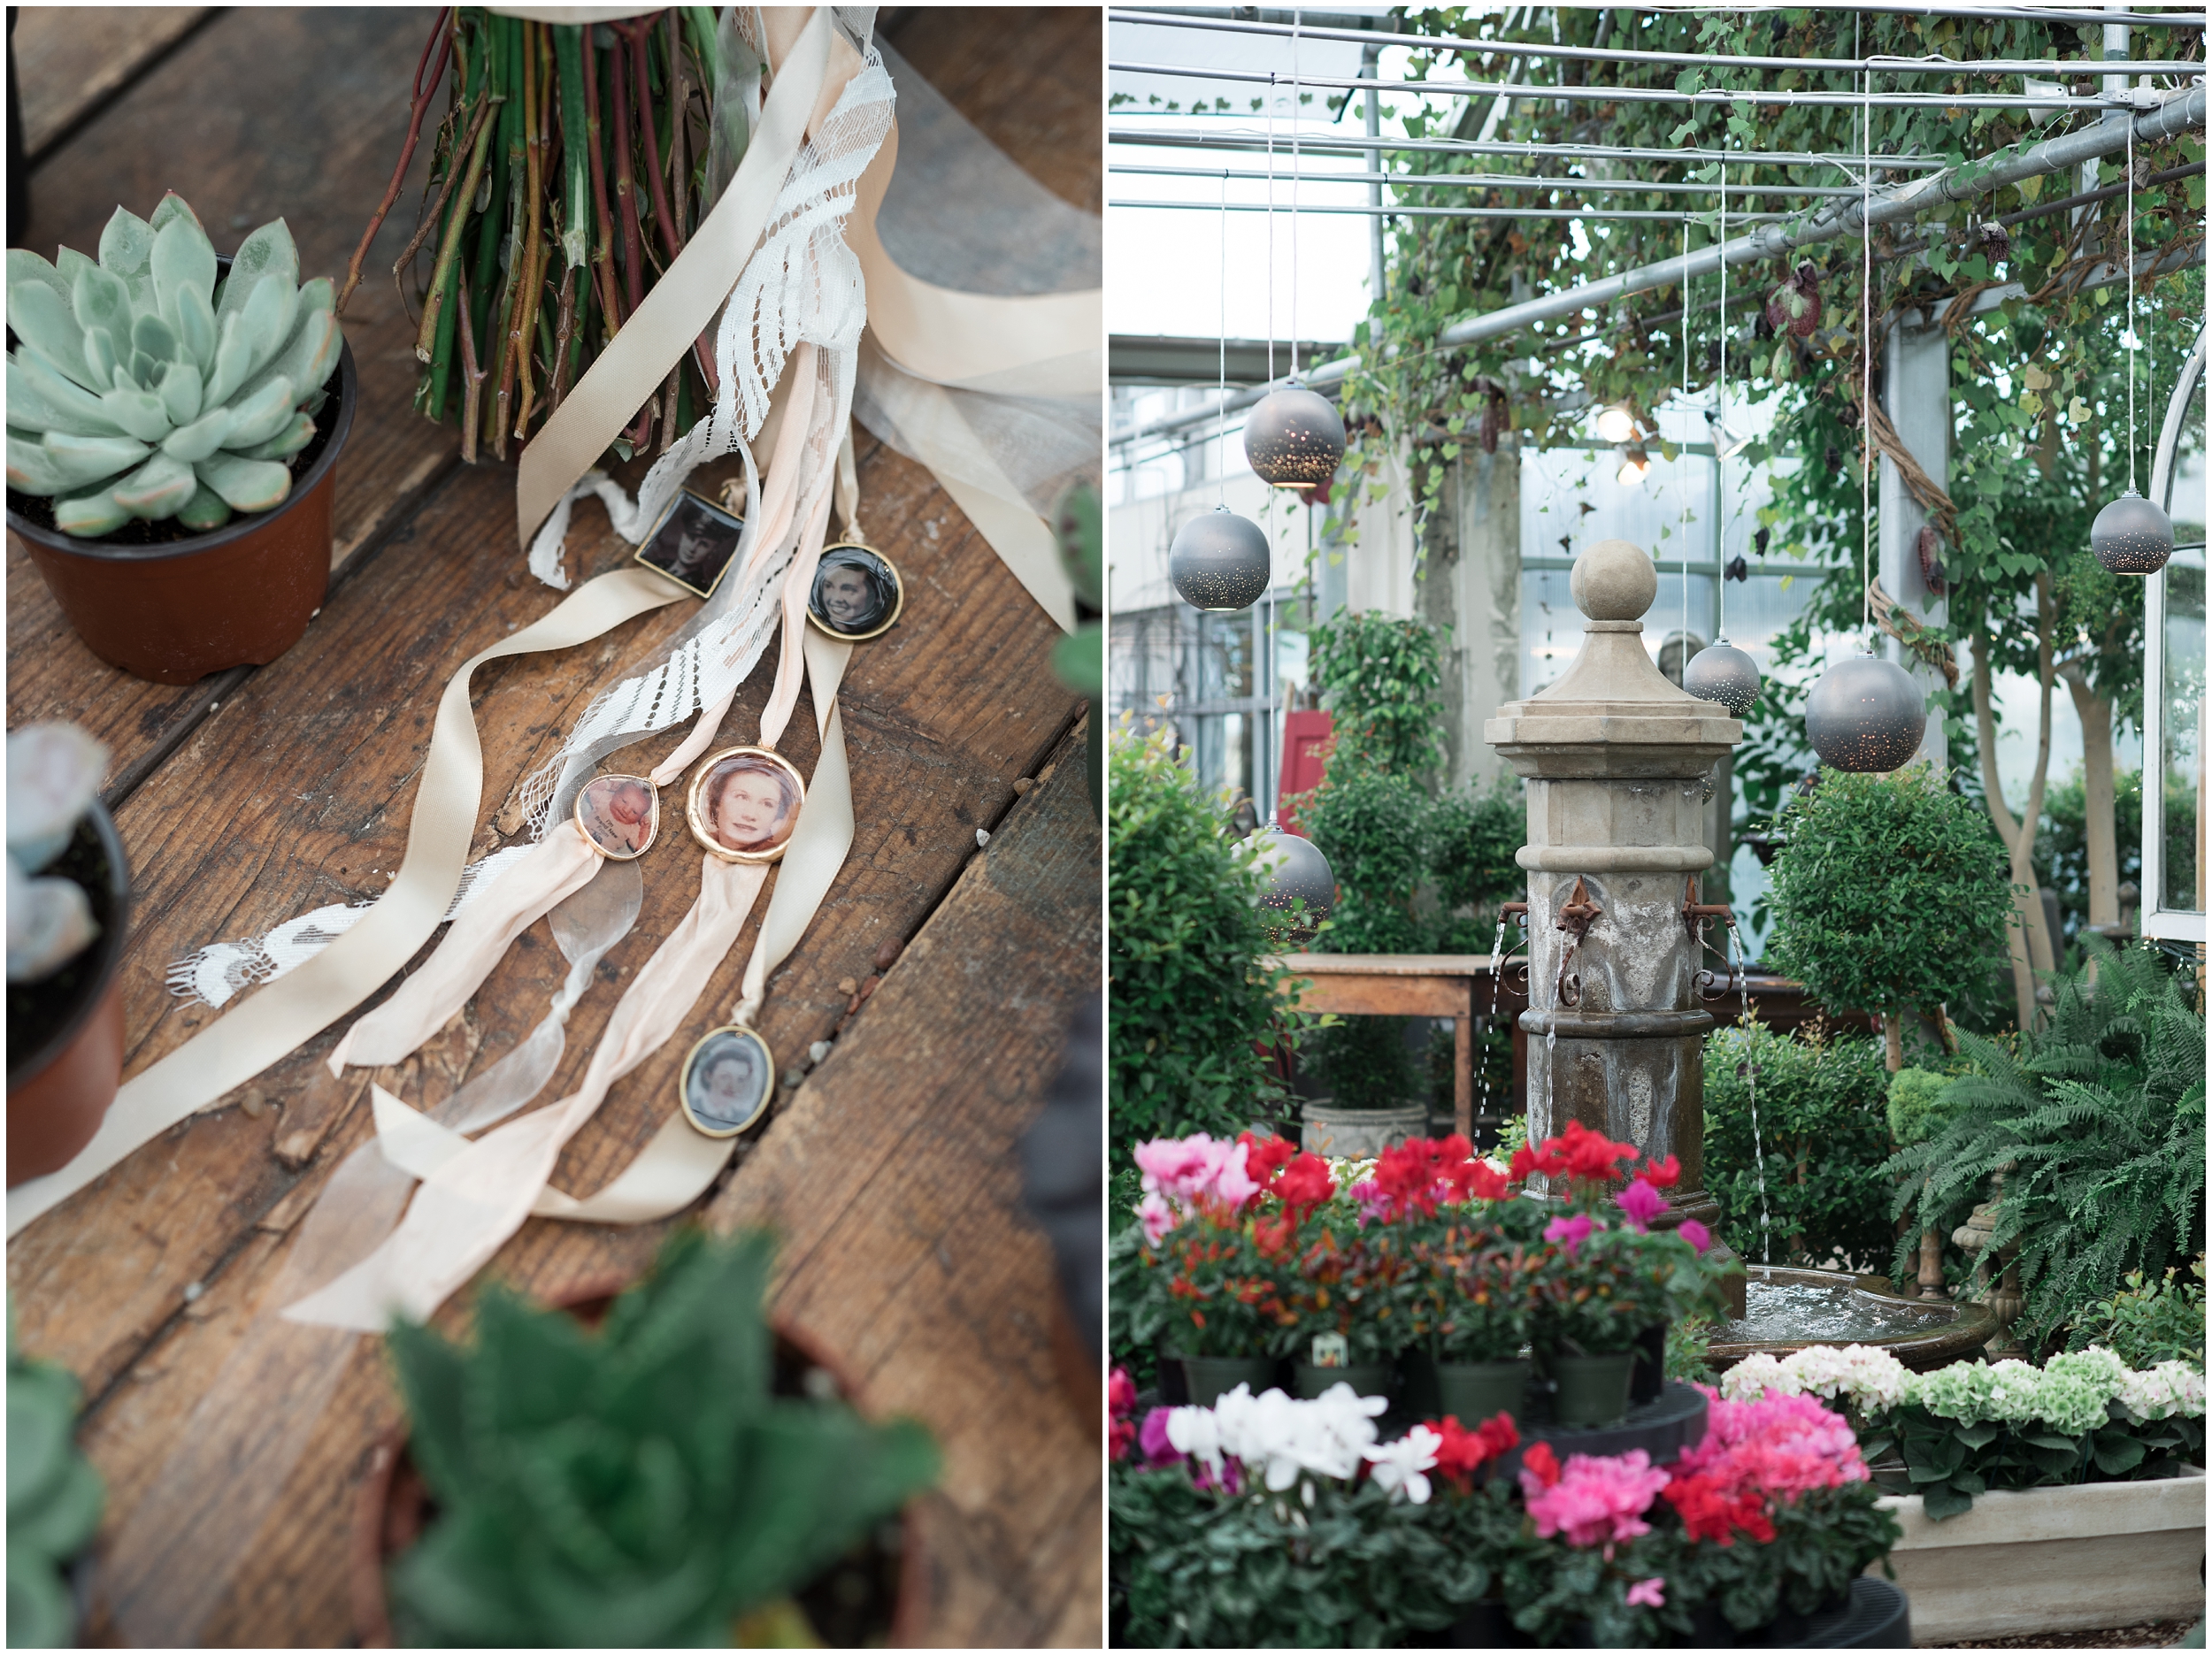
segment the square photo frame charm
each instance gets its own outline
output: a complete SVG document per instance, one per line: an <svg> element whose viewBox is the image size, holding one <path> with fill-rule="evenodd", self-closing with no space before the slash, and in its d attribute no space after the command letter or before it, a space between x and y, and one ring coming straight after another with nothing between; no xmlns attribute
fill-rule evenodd
<svg viewBox="0 0 2212 1655"><path fill-rule="evenodd" d="M679 494L634 553L634 559L703 598L710 597L733 561L740 543L744 521L706 497L687 489Z"/></svg>

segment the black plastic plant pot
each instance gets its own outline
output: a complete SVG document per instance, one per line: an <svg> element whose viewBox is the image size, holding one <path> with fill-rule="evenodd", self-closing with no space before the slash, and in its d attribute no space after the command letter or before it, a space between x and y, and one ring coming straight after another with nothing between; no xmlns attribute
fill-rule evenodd
<svg viewBox="0 0 2212 1655"><path fill-rule="evenodd" d="M8 985L7 1182L10 1187L64 1167L96 1134L119 1087L125 1044L119 968L127 939L130 893L128 868L121 840L107 811L95 801L70 845L47 873L70 876L86 889L99 933L81 954L41 983Z"/></svg>

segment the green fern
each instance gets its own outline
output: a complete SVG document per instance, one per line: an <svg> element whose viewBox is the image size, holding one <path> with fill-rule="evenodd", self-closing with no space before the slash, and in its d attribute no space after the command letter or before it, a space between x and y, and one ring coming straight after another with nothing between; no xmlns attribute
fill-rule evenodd
<svg viewBox="0 0 2212 1655"><path fill-rule="evenodd" d="M2006 1175L1992 1247L2016 1244L2025 1306L2018 1329L2038 1341L2091 1304L2116 1294L2130 1272L2156 1273L2204 1247L2205 1022L2154 950L2116 951L2100 938L2088 939L2098 981L2084 974L2059 978L2047 1028L2024 1039L2019 1053L1962 1031L1962 1046L1973 1069L1945 1087L1941 1100L1950 1116L1928 1140L1901 1151L1887 1168L1903 1178L1894 1211L1914 1207L1917 1221L1899 1243L1896 1268L1901 1273L1923 1225L1947 1232L1985 1192L1992 1174Z"/></svg>

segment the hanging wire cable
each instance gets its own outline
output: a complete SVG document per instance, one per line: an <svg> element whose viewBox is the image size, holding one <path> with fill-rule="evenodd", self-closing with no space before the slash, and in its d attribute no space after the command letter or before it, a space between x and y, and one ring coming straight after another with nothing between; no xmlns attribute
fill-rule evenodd
<svg viewBox="0 0 2212 1655"><path fill-rule="evenodd" d="M1682 452L1678 452L1674 464L1679 510L1681 621L1678 641L1678 684L1686 680L1689 655L1689 563L1686 440ZM1683 272L1681 289L1685 314L1678 326L1682 345L1682 401L1686 411L1688 405L1691 370L1687 314L1690 285L1689 250L1690 218L1685 214L1681 226Z"/></svg>
<svg viewBox="0 0 2212 1655"><path fill-rule="evenodd" d="M1217 393L1217 424L1216 464L1218 502L1225 510L1225 464L1226 461L1225 423L1228 402L1225 379L1226 318L1227 195L1229 175L1225 170L1223 174L1220 223L1220 254L1217 271L1220 333Z"/></svg>
<svg viewBox="0 0 2212 1655"><path fill-rule="evenodd" d="M1726 263L1724 257L1719 264L1720 298L1717 325L1719 335L1719 377L1715 406L1719 416L1714 434L1717 499L1724 501L1721 449L1725 444L1728 335ZM1717 574L1716 598L1717 640L1726 639L1724 611L1726 576L1724 540L1724 516L1715 526ZM1717 240L1724 248L1727 234L1727 165L1724 159L1720 164L1719 212ZM1686 292L1686 326L1687 298Z"/></svg>
<svg viewBox="0 0 2212 1655"><path fill-rule="evenodd" d="M2137 418L2134 389L2134 368L2138 341L2136 332L2137 306L2133 234L2134 217L2133 205L2134 169L2132 160L2133 121L2130 119L2125 153L2126 176L2126 274L2128 298L2127 321L2129 421L2129 493L2136 492Z"/></svg>
<svg viewBox="0 0 2212 1655"><path fill-rule="evenodd" d="M1266 209L1267 270L1266 274L1267 344L1266 355L1268 381L1274 380L1273 355L1275 334L1273 301L1275 280L1273 228L1274 190L1273 155L1274 75L1271 70L1266 113Z"/></svg>
<svg viewBox="0 0 2212 1655"><path fill-rule="evenodd" d="M1289 336L1290 377L1295 380L1298 372L1299 220L1300 145L1302 135L1302 119L1300 111L1298 50L1300 11L1294 11L1292 38L1292 80L1293 165L1290 218L1293 264Z"/></svg>
<svg viewBox="0 0 2212 1655"><path fill-rule="evenodd" d="M1863 74L1864 101L1863 104L1863 206L1861 232L1863 241L1862 341L1862 432L1863 626L1870 655L1875 653L1870 613L1871 569L1871 479L1873 462L1870 395L1871 362L1872 238L1870 218L1871 140L1871 69Z"/></svg>

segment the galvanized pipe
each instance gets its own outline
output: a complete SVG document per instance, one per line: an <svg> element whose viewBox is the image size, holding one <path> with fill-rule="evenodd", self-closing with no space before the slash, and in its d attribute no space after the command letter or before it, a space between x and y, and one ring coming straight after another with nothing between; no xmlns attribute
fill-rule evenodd
<svg viewBox="0 0 2212 1655"><path fill-rule="evenodd" d="M1382 153L1441 153L1517 158L1558 158L1570 161L1624 160L1676 165L1724 161L1734 166L1832 166L1847 172L1863 165L1866 158L1855 154L1826 154L1787 151L1752 152L1692 148L1671 149L1452 140L1367 139L1332 133L1327 138L1305 140L1302 146L1316 154ZM1267 148L1263 135L1235 131L1180 134L1157 129L1125 127L1108 130L1109 143L1199 149L1221 149L1261 154ZM1940 157L1878 155L1872 157L1875 171L1941 171L1951 164Z"/></svg>
<svg viewBox="0 0 2212 1655"><path fill-rule="evenodd" d="M1514 188L1578 191L1587 194L1644 193L1718 195L1718 185L1680 181L1593 179L1571 176L1540 176L1488 173L1416 174L1370 171L1352 172L1306 172L1297 175L1301 182L1386 184L1398 188ZM1123 162L1108 165L1110 173L1263 182L1269 176L1265 172L1199 166L1179 166ZM1731 184L1734 193L1741 195L1859 196L1860 187L1783 185L1746 187Z"/></svg>

